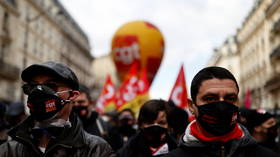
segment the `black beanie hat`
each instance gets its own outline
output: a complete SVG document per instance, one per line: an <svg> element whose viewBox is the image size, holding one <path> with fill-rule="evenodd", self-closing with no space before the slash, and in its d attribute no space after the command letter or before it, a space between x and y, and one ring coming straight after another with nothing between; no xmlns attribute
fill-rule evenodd
<svg viewBox="0 0 280 157"><path fill-rule="evenodd" d="M272 117L274 117L273 115L265 110L261 109L244 109L244 108L240 110L240 117L241 115L244 119L245 117L245 122L243 123L248 130L250 131L255 127L260 125Z"/></svg>

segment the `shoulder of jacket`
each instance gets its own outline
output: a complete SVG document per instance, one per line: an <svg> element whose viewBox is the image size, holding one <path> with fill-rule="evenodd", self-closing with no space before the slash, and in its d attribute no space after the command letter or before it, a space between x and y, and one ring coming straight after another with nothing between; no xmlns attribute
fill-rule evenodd
<svg viewBox="0 0 280 157"><path fill-rule="evenodd" d="M98 136L90 134L85 131L84 130L85 139L87 144L91 143L92 144L98 144L106 142L105 143L107 142L102 138Z"/></svg>
<svg viewBox="0 0 280 157"><path fill-rule="evenodd" d="M90 134L84 131L85 137L85 141L88 146L93 147L103 147L107 148L105 147L110 147L110 149L111 149L110 145L102 138L98 136Z"/></svg>
<svg viewBox="0 0 280 157"><path fill-rule="evenodd" d="M11 141L8 141L0 145L0 155L1 157L10 156L8 155L17 156L15 155L19 152L22 152L23 150L23 146L24 146L23 144L19 142L14 140L9 140Z"/></svg>

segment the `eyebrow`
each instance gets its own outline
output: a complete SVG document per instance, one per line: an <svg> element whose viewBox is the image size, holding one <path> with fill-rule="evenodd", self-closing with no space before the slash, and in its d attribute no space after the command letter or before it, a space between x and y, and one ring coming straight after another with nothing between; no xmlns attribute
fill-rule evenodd
<svg viewBox="0 0 280 157"><path fill-rule="evenodd" d="M236 96L237 98L238 94L234 93L228 93L230 94L226 94L225 97Z"/></svg>
<svg viewBox="0 0 280 157"><path fill-rule="evenodd" d="M202 96L202 99L210 96L217 97L218 96L219 98L219 94L215 93L214 93L208 92L210 93L206 93L206 94ZM229 93L223 96L226 97L230 97L235 96L233 97L238 97L238 94L234 93Z"/></svg>
<svg viewBox="0 0 280 157"><path fill-rule="evenodd" d="M214 96L218 96L218 94L209 92L210 93L207 93L201 97Z"/></svg>

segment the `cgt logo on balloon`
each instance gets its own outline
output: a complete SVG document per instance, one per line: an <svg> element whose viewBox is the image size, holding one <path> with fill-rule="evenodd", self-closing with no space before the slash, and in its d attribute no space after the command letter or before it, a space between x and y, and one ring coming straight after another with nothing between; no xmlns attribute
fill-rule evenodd
<svg viewBox="0 0 280 157"><path fill-rule="evenodd" d="M114 45L115 49L114 47L113 52L115 56L116 64L120 66L129 66L135 61L140 61L140 50L137 37L135 36L116 36L115 38L116 42L116 45Z"/></svg>
<svg viewBox="0 0 280 157"><path fill-rule="evenodd" d="M126 75L129 71L131 65L136 63L140 66L139 69L147 69L147 75L149 84L151 84L158 70L163 56L164 50L164 40L162 35L159 29L154 25L148 22L144 21L132 21L123 25L118 29L114 35L112 42L111 52L114 63L115 63L119 78L121 82L125 79ZM137 74L138 76L140 71L138 71Z"/></svg>

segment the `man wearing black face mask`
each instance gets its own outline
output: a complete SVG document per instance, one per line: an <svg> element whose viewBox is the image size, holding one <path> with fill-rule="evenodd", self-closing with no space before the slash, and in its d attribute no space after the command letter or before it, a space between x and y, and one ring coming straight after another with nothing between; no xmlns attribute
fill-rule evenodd
<svg viewBox="0 0 280 157"><path fill-rule="evenodd" d="M150 100L145 102L141 108L139 113L138 122L139 130L136 135L132 136L126 144L118 151L117 156L122 157L143 157L162 156L177 147L176 141L168 133L168 120L167 122L168 117L167 112L168 108L168 103L163 100Z"/></svg>
<svg viewBox="0 0 280 157"><path fill-rule="evenodd" d="M134 115L133 111L129 109L125 109L121 111L118 118L119 120L119 133L122 137L124 144L128 141L128 139L136 133L136 129L134 127L135 122Z"/></svg>
<svg viewBox="0 0 280 157"><path fill-rule="evenodd" d="M99 156L103 157L114 156L111 147L103 139L89 134L84 131L76 115L71 112L73 105L71 102L80 94L79 91L78 79L72 70L64 64L56 62L51 61L40 64L33 64L22 71L21 78L25 83L22 88L24 93L28 96L27 101L27 105L30 110L30 116L20 124L12 129L9 134L12 138L12 140L5 143L0 146L0 157L33 156L69 156L73 157L90 156Z"/></svg>
<svg viewBox="0 0 280 157"><path fill-rule="evenodd" d="M114 125L110 125L107 138L105 138L111 146L112 146L113 150L117 151L128 142L129 139L135 135L136 131L135 127L134 129L135 124L135 120L133 111L132 110L127 108L118 113L117 118L116 116L117 121L115 127Z"/></svg>
<svg viewBox="0 0 280 157"><path fill-rule="evenodd" d="M73 101L74 106L73 109L74 111L78 116L81 120L83 125L84 130L93 135L99 136L101 137L105 137L107 136L108 128L108 124L104 121L101 118L98 113L98 112L95 111L93 101L91 98L90 94L90 90L85 85L81 84L79 86L80 91L80 95Z"/></svg>
<svg viewBox="0 0 280 157"><path fill-rule="evenodd" d="M228 157L249 157L278 156L273 152L257 144L257 143L250 135L246 128L237 123L238 117L238 95L239 89L235 78L227 69L220 67L208 67L199 71L192 80L191 87L191 97L194 104L190 104L190 111L195 115L196 119L187 126L185 133L180 140L179 147L165 156L166 157L181 157L185 156L190 157L203 157L207 156Z"/></svg>

